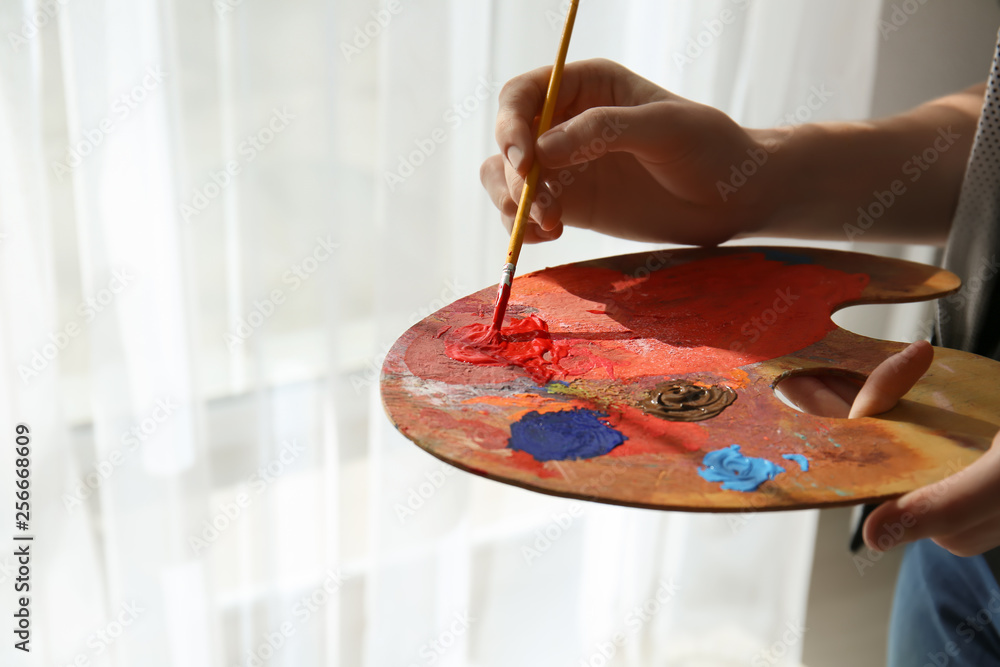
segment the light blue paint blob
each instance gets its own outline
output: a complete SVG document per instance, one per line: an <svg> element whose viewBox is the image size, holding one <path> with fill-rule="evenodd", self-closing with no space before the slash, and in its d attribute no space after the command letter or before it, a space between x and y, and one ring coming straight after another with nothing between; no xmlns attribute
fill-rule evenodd
<svg viewBox="0 0 1000 667"><path fill-rule="evenodd" d="M785 469L766 459L747 457L741 454L739 445L734 444L729 447L710 452L703 459L704 468L698 468L698 474L709 482L722 482L722 489L747 492L756 490L764 482L783 472Z"/></svg>
<svg viewBox="0 0 1000 667"><path fill-rule="evenodd" d="M809 467L809 463L808 459L804 456L799 454L783 454L782 458L793 461L799 464L800 468L803 472L808 471Z"/></svg>

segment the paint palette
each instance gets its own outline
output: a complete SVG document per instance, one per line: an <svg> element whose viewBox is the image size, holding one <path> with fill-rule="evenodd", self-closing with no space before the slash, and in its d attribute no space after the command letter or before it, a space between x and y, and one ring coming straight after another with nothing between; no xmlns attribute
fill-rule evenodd
<svg viewBox="0 0 1000 667"><path fill-rule="evenodd" d="M488 288L454 302L410 328L389 351L382 370L382 398L389 417L404 435L438 458L470 472L544 493L630 506L690 511L784 510L871 502L896 496L963 469L986 449L1000 426L1000 362L938 347L930 370L893 410L876 417L850 420L807 415L785 405L773 392L777 381L794 374L822 371L862 378L905 344L868 338L840 329L830 319L831 312L848 305L917 301L943 296L959 289L959 278L944 270L895 259L812 248L724 247L641 253L555 267L516 278L505 325L521 328L507 340L520 351L507 362L486 356L473 363L461 360L463 326L489 324L496 288Z"/></svg>

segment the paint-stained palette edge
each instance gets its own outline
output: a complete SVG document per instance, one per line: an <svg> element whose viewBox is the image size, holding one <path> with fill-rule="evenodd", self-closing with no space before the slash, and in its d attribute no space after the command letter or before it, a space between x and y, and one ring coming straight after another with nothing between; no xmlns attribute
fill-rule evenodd
<svg viewBox="0 0 1000 667"><path fill-rule="evenodd" d="M406 413L414 400L400 381L408 372L402 358L408 345L419 336L431 333L420 325L432 320L437 327L448 310L448 306L407 331L388 354L383 368L382 397L386 411L396 428L430 454L473 474L552 495L635 507L689 511L783 510L844 505L887 499L940 478L975 459L987 442L965 443L947 456L948 466L932 467L902 483L884 485L878 493L854 494L848 497L829 497L818 502L775 493L783 483L766 482L757 493L724 492L707 486L704 498L686 498L682 503L654 492L622 493L606 487L599 493L581 492L579 485L571 481L517 474L500 466L483 465L483 459L439 440L440 434L419 433ZM814 262L848 271L865 270L872 278L859 298L838 307L863 303L892 303L936 298L956 291L960 284L956 276L946 271L906 261L821 249L785 247L736 246L711 249L683 249L618 256L568 266L657 270L662 266L673 266L720 255L758 252L790 262ZM869 339L835 328L830 337L799 351L802 366L824 367L833 345L849 345L854 369L865 374L881 359L904 345ZM873 429L889 439L914 437L913 427L893 420L894 411L871 420L854 420L851 428ZM614 457L601 457L584 461L559 462L559 468L573 474L605 472L597 461ZM983 363L992 364L985 372L996 374L1000 366L972 354L972 367L981 368ZM872 358L866 362L855 354L859 341L868 346ZM490 299L495 288L485 288L476 294ZM946 349L938 354L963 355ZM917 433L916 437L933 438L933 434ZM775 378L789 369L783 368L772 374ZM992 413L994 421L1000 416L999 409ZM543 274L544 270L520 278ZM1000 405L995 396L992 405ZM920 393L920 385L913 390Z"/></svg>

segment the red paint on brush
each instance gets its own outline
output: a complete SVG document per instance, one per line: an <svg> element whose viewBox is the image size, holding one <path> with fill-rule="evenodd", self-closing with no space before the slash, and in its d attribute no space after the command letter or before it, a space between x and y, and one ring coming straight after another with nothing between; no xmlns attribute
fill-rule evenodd
<svg viewBox="0 0 1000 667"><path fill-rule="evenodd" d="M511 285L501 282L499 286L491 325L491 329L496 332L500 333L511 293Z"/></svg>

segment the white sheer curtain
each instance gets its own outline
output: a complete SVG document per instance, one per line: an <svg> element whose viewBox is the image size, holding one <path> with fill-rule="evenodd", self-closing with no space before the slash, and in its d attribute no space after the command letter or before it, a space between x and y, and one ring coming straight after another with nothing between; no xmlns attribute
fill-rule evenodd
<svg viewBox="0 0 1000 667"><path fill-rule="evenodd" d="M498 87L513 75L552 61L566 4L554 0L391 2L195 0L27 0L0 4L0 290L1 407L9 446L18 421L32 427L32 655L4 649L4 664L183 665L736 665L757 658L797 665L803 639L783 640L803 622L815 523L814 513L740 517L675 515L560 500L454 473L397 435L381 412L377 374L384 352L407 326L452 300L494 282L505 235L478 183L478 165L491 151ZM581 9L570 56L615 58L684 95L719 106L751 125L867 115L874 60L877 2L586 0ZM571 230L559 243L525 250L519 271L642 247ZM13 542L0 539L0 614L13 614ZM560 533L537 559L524 556L546 530ZM0 457L0 485L12 492L13 457ZM813 92L823 85L833 93L819 105Z"/></svg>

